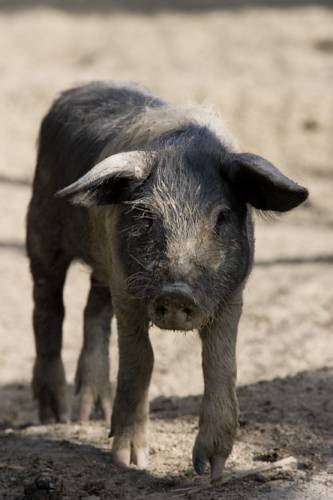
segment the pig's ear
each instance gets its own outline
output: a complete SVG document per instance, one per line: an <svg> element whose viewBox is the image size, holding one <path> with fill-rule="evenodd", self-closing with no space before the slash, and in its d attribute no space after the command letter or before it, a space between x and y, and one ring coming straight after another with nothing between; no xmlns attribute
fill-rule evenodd
<svg viewBox="0 0 333 500"><path fill-rule="evenodd" d="M86 207L119 203L130 199L134 190L149 174L149 166L151 163L152 155L142 151L133 151L129 152L119 153L108 157L95 166L83 176L73 183L56 193L55 197L66 199L73 204Z"/></svg>
<svg viewBox="0 0 333 500"><path fill-rule="evenodd" d="M276 167L262 157L253 154L245 153L240 154L233 154L229 157L223 160L223 169L231 183L235 185L246 201L256 208L262 210L275 211L282 212L290 210L306 200L308 193L307 189L301 186L281 173Z"/></svg>

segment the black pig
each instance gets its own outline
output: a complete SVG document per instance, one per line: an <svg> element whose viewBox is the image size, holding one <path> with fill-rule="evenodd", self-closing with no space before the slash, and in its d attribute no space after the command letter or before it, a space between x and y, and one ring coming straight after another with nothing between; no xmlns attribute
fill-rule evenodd
<svg viewBox="0 0 333 500"><path fill-rule="evenodd" d="M113 454L118 463L146 466L148 458L146 427L148 415L148 391L153 365L153 354L148 332L151 322L163 329L184 330L198 329L202 344L204 387L198 432L193 451L193 461L196 472L202 473L209 461L212 479L219 478L232 447L237 427L238 410L235 389L236 372L235 349L238 324L242 308L242 293L252 265L254 249L252 208L282 212L294 208L307 198L307 190L285 176L269 162L257 155L238 152L219 118L201 108L171 106L137 85L96 82L64 92L54 103L41 125L37 165L28 215L27 245L34 285L34 306L33 319L37 354L33 377L33 389L39 404L40 419L44 422L54 418L58 421L68 420L65 373L61 358L62 326L64 315L63 288L67 271L72 259L80 259L91 267L91 286L84 314L84 340L76 375L76 388L80 396L80 419L88 419L95 403L99 402L107 419L111 417L108 344L113 310L117 318L120 356L117 390L112 415Z"/></svg>

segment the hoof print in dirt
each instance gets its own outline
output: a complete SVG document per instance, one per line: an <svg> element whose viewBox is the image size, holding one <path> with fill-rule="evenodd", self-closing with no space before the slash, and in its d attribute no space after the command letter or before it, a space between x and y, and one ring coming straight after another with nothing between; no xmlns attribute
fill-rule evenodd
<svg viewBox="0 0 333 500"><path fill-rule="evenodd" d="M61 480L57 478L45 474L41 474L31 482L26 485L24 489L25 500L59 500L63 498L63 484Z"/></svg>

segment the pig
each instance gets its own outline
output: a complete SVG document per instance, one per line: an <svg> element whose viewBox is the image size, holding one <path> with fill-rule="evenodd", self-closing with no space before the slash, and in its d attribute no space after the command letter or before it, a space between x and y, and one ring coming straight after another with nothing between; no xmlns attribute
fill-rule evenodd
<svg viewBox="0 0 333 500"><path fill-rule="evenodd" d="M260 156L240 151L218 115L202 107L173 105L157 97L138 84L104 81L89 83L63 92L54 102L41 124L37 161L32 197L27 214L27 249L33 281L33 322L36 350L32 384L41 422L69 420L69 410L64 366L61 358L62 328L64 316L63 289L68 268L75 258L91 267L91 284L84 315L84 339L75 379L79 402L79 419L88 421L95 404L99 404L107 420L111 419L112 452L115 462L126 466L133 463L144 469L148 463L147 423L149 410L148 392L153 366L153 352L149 337L149 327L153 324L163 330L197 331L201 340L204 387L199 419L199 428L192 454L195 471L201 475L209 465L212 480L219 479L234 442L238 419L238 404L235 390L236 376L235 350L238 325L242 310L242 294L253 264L254 246L253 208L262 211L285 212L301 204L309 196L306 189L284 175L272 164ZM119 352L119 369L112 415L109 373L109 355L110 323L114 313L117 319Z"/></svg>

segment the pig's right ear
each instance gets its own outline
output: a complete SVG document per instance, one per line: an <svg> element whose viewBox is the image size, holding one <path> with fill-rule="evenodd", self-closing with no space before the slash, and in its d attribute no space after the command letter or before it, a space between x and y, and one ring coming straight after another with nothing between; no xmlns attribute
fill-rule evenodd
<svg viewBox="0 0 333 500"><path fill-rule="evenodd" d="M76 181L55 194L57 198L67 199L70 203L81 206L88 207L113 204L129 201L133 192L149 174L150 167L152 160L152 154L141 151L132 151L116 154L108 157L95 166L83 176Z"/></svg>

